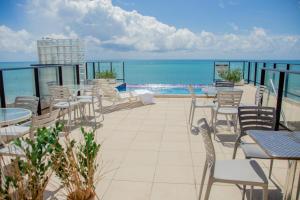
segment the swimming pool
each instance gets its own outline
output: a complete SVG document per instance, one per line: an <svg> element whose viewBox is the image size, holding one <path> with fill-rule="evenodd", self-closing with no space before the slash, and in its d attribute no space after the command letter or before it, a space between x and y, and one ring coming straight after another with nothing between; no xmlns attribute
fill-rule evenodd
<svg viewBox="0 0 300 200"><path fill-rule="evenodd" d="M137 84L135 85L131 84L127 84L117 88L120 91L131 91L139 89L145 89L154 92L154 94L159 95L188 95L189 93L188 89L188 85L182 84ZM203 85L193 85L194 89L196 94L203 94L203 93L202 89Z"/></svg>

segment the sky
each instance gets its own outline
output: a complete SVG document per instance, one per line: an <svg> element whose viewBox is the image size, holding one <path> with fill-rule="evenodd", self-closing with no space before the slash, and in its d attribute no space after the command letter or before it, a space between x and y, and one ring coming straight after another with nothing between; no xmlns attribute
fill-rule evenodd
<svg viewBox="0 0 300 200"><path fill-rule="evenodd" d="M174 0L170 1L156 0L28 0L0 0L0 61L32 61L37 60L36 41L42 37L63 38L80 38L85 42L86 59L231 59L300 59L300 0Z"/></svg>

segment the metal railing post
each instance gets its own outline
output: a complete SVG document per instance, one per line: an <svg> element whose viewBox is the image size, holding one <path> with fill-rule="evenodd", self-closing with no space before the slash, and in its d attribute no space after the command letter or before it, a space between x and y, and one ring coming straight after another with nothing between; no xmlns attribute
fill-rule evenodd
<svg viewBox="0 0 300 200"><path fill-rule="evenodd" d="M264 85L265 83L265 69L261 69L260 85ZM263 98L261 98L261 105L263 105ZM265 67L265 62L264 65Z"/></svg>
<svg viewBox="0 0 300 200"><path fill-rule="evenodd" d="M285 78L285 73L286 72L280 71L278 87L277 99L276 108L276 117L275 126L275 130L279 130L280 121L282 105L283 90L284 86Z"/></svg>
<svg viewBox="0 0 300 200"><path fill-rule="evenodd" d="M75 66L76 76L76 84L78 84L79 86L80 82L80 72L79 65L77 65Z"/></svg>
<svg viewBox="0 0 300 200"><path fill-rule="evenodd" d="M97 78L96 77L95 66L95 62L93 62L93 79Z"/></svg>
<svg viewBox="0 0 300 200"><path fill-rule="evenodd" d="M259 63L255 62L254 75L254 86L256 86L257 72L257 68L258 64Z"/></svg>
<svg viewBox="0 0 300 200"><path fill-rule="evenodd" d="M98 72L102 72L100 70L100 62L98 60Z"/></svg>
<svg viewBox="0 0 300 200"><path fill-rule="evenodd" d="M122 66L122 70L123 72L122 71L123 75L123 82L125 82L125 63L123 61Z"/></svg>
<svg viewBox="0 0 300 200"><path fill-rule="evenodd" d="M243 61L243 69L242 73L243 81L245 77L244 78L245 73L244 75L245 65L245 61Z"/></svg>
<svg viewBox="0 0 300 200"><path fill-rule="evenodd" d="M110 72L114 71L113 70L112 65L114 63L110 62Z"/></svg>
<svg viewBox="0 0 300 200"><path fill-rule="evenodd" d="M289 77L289 73L286 74L285 87L284 92L284 96L287 97L288 91ZM290 64L287 64L286 69L288 72L290 69Z"/></svg>
<svg viewBox="0 0 300 200"><path fill-rule="evenodd" d="M248 80L247 79L249 85L250 81L250 68L251 62L248 62L248 78L247 76Z"/></svg>
<svg viewBox="0 0 300 200"><path fill-rule="evenodd" d="M231 68L231 61L229 61L229 72Z"/></svg>
<svg viewBox="0 0 300 200"><path fill-rule="evenodd" d="M215 82L215 64L216 64L214 60L213 73L213 82Z"/></svg>
<svg viewBox="0 0 300 200"><path fill-rule="evenodd" d="M6 107L5 90L4 87L3 72L4 71L0 70L0 95L1 103L1 107L4 108Z"/></svg>
<svg viewBox="0 0 300 200"><path fill-rule="evenodd" d="M41 115L42 114L41 105L41 97L40 93L39 78L39 71L38 67L35 67L34 69L34 73L35 89L35 93L38 98L39 98L38 107L37 111L38 115Z"/></svg>
<svg viewBox="0 0 300 200"><path fill-rule="evenodd" d="M88 62L86 62L85 65L86 79L88 79Z"/></svg>
<svg viewBox="0 0 300 200"><path fill-rule="evenodd" d="M63 85L63 79L62 70L62 66L58 66L58 74L59 76L58 77L59 85Z"/></svg>

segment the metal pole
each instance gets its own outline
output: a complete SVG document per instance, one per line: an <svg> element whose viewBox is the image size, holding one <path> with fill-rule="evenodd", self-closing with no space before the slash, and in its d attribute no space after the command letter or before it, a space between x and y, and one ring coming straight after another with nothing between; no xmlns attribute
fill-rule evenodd
<svg viewBox="0 0 300 200"><path fill-rule="evenodd" d="M231 68L231 62L229 60L229 71Z"/></svg>
<svg viewBox="0 0 300 200"><path fill-rule="evenodd" d="M110 62L110 72L112 72L112 62Z"/></svg>
<svg viewBox="0 0 300 200"><path fill-rule="evenodd" d="M265 69L261 69L260 85L264 85L265 83ZM261 105L263 105L263 98L261 98ZM264 65L265 67L265 62Z"/></svg>
<svg viewBox="0 0 300 200"><path fill-rule="evenodd" d="M123 75L123 82L125 82L125 63L123 61L122 65Z"/></svg>
<svg viewBox="0 0 300 200"><path fill-rule="evenodd" d="M36 95L39 99L38 105L38 109L37 111L38 115L41 115L42 114L41 109L41 98L40 93L39 78L39 70L36 66L36 68L34 68L34 73L35 89L35 93Z"/></svg>
<svg viewBox="0 0 300 200"><path fill-rule="evenodd" d="M93 79L97 78L96 77L95 66L95 62L93 62Z"/></svg>
<svg viewBox="0 0 300 200"><path fill-rule="evenodd" d="M215 82L215 62L214 60L213 73L213 82Z"/></svg>
<svg viewBox="0 0 300 200"><path fill-rule="evenodd" d="M259 63L255 62L254 76L254 86L256 86L257 72L257 68L258 64Z"/></svg>
<svg viewBox="0 0 300 200"><path fill-rule="evenodd" d="M6 107L5 90L4 87L3 72L4 71L0 70L0 95L1 103L1 107L4 108Z"/></svg>
<svg viewBox="0 0 300 200"><path fill-rule="evenodd" d="M58 66L58 72L59 78L58 76L59 80L58 78L59 84L59 85L63 85L63 81L62 70L62 66Z"/></svg>
<svg viewBox="0 0 300 200"><path fill-rule="evenodd" d="M248 80L248 85L250 82L250 67L251 63L249 61L248 64L248 78L247 76Z"/></svg>
<svg viewBox="0 0 300 200"><path fill-rule="evenodd" d="M88 79L88 62L86 62L85 65L86 79Z"/></svg>
<svg viewBox="0 0 300 200"><path fill-rule="evenodd" d="M287 73L286 76L285 85L284 96L287 97L288 89L289 77L289 73ZM287 64L286 69L288 72L290 69L290 64Z"/></svg>
<svg viewBox="0 0 300 200"><path fill-rule="evenodd" d="M281 71L280 74L279 78L278 91L277 95L276 112L276 117L275 130L279 130L280 121L282 105L283 90L284 86L285 78L285 72Z"/></svg>
<svg viewBox="0 0 300 200"><path fill-rule="evenodd" d="M243 69L242 76L244 81L244 77L245 73L244 75L245 65L245 61L243 61Z"/></svg>
<svg viewBox="0 0 300 200"><path fill-rule="evenodd" d="M79 65L77 65L75 66L76 74L76 84L78 84L79 86L80 82L80 72Z"/></svg>

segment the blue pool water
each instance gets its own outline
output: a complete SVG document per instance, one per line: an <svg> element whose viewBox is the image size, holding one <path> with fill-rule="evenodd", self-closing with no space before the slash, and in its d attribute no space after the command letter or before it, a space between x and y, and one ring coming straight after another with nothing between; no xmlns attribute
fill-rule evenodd
<svg viewBox="0 0 300 200"><path fill-rule="evenodd" d="M145 89L154 92L154 94L171 95L188 95L189 93L188 87L187 85L183 85L173 84L175 85L167 84L147 84L145 85L126 85L126 87L122 87L118 88L120 92L121 91L133 91L139 89ZM202 90L200 85L193 85L195 93L198 94L203 94Z"/></svg>

